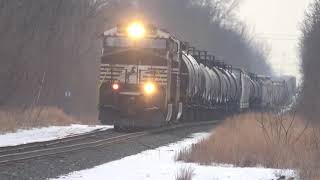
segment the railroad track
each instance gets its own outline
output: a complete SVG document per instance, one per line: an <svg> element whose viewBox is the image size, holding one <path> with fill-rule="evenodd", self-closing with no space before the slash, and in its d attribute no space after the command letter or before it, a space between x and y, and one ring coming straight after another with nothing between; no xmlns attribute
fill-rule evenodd
<svg viewBox="0 0 320 180"><path fill-rule="evenodd" d="M144 131L131 133L127 133L123 134L108 130L88 133L77 136L69 137L62 139L55 140L51 141L34 143L11 147L0 148L0 166L6 165L6 164L19 162L27 160L51 156L60 154L101 147L124 141L128 141L131 139L141 137L146 135L155 133L159 133L185 127L196 126L212 125L217 123L220 121L204 121L206 122L191 123L187 123L172 125L155 129Z"/></svg>
<svg viewBox="0 0 320 180"><path fill-rule="evenodd" d="M66 144L74 143L78 141L82 141L88 139L98 138L100 136L104 136L109 135L115 133L112 129L108 129L106 130L97 130L77 135L71 135L60 139L48 140L50 141L34 142L25 144L17 145L12 146L0 147L0 157L7 154L11 154L20 152L29 151L41 148L51 147L59 145Z"/></svg>

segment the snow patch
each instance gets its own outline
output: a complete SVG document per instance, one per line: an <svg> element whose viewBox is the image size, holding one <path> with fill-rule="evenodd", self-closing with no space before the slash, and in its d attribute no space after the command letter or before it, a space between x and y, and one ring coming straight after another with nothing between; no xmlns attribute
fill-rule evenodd
<svg viewBox="0 0 320 180"><path fill-rule="evenodd" d="M40 142L47 141L64 138L64 137L82 134L98 130L104 130L109 129L114 127L112 126L99 126L77 125L71 125L69 126L55 126L43 128L36 128L28 130L18 130L17 132L13 133L9 133L0 135L0 147L11 146L19 145L24 144L36 142Z"/></svg>
<svg viewBox="0 0 320 180"><path fill-rule="evenodd" d="M192 163L176 162L174 159L176 154L182 149L188 147L202 139L208 137L210 133L197 133L188 138L178 142L165 146L156 149L144 151L138 154L115 161L89 169L71 173L65 176L61 176L58 180L89 180L112 179L116 179L123 180L127 179L134 180L164 180L170 179L174 180L176 175L178 174L181 168L192 168L194 171L194 176L193 180L222 180L226 179L231 180L266 180L277 179L277 175L294 176L295 172L292 170L283 170L259 168L240 168L226 165L204 166Z"/></svg>

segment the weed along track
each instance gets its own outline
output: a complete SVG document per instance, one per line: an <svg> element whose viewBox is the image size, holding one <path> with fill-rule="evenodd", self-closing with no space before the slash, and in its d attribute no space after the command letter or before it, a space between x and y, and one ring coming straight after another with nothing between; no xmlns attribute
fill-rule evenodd
<svg viewBox="0 0 320 180"><path fill-rule="evenodd" d="M0 166L7 165L5 164L12 163L21 162L21 161L39 158L44 158L50 156L67 153L78 151L85 150L93 148L93 149L118 143L127 141L144 136L155 133L161 133L175 130L181 128L185 128L199 126L203 126L212 125L217 123L220 121L205 121L198 123L186 123L168 126L155 129L137 132L129 133L122 133L116 132L112 130L100 131L93 132L77 136L69 137L62 139L45 142L41 142L28 144L19 146L1 148L0 153Z"/></svg>

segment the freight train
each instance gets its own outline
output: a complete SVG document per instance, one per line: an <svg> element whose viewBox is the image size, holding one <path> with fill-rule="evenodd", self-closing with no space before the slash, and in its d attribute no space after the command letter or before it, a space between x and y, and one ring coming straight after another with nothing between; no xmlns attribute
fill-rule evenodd
<svg viewBox="0 0 320 180"><path fill-rule="evenodd" d="M102 35L103 47L100 68L99 93L99 119L102 124L114 125L115 129L131 129L152 128L185 121L197 121L214 119L223 114L230 114L256 108L263 109L276 108L286 104L295 91L295 77L275 78L264 76L249 72L244 69L225 64L207 51L199 50L188 43L177 38L165 30L137 21L129 23L124 23L106 31Z"/></svg>

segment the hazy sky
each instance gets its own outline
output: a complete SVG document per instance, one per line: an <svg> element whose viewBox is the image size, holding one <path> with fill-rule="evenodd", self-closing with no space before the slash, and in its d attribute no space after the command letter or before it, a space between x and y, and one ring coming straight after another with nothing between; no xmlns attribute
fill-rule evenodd
<svg viewBox="0 0 320 180"><path fill-rule="evenodd" d="M299 28L304 16L305 11L312 0L242 0L239 11L241 19L255 32L254 37L265 41L271 46L271 54L270 61L274 70L279 74L286 74L299 76L300 67L299 66L298 43L300 33Z"/></svg>

